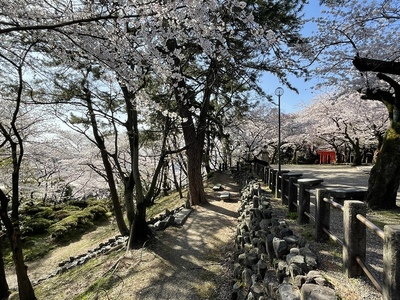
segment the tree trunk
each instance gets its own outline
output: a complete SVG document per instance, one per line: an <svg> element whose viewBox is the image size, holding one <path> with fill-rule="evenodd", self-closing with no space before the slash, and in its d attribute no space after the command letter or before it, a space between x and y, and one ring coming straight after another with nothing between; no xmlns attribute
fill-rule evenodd
<svg viewBox="0 0 400 300"><path fill-rule="evenodd" d="M18 222L12 222L8 215L8 199L4 193L0 189L0 216L3 223L6 229L12 252L13 256L13 260L17 277L19 296L19 300L36 300L33 288L28 276L27 272L27 268L24 262L21 242Z"/></svg>
<svg viewBox="0 0 400 300"><path fill-rule="evenodd" d="M187 166L188 166L189 188L189 193L190 197L191 205L199 205L208 203L204 189L203 183L203 179L201 171L202 169L202 157L201 152L198 148L194 146L189 148L186 152L188 161Z"/></svg>
<svg viewBox="0 0 400 300"><path fill-rule="evenodd" d="M385 138L375 166L372 168L368 186L368 192L365 200L372 209L392 209L396 207L397 192L399 187L400 177L400 134L396 132L394 128L390 128L387 133Z"/></svg>
<svg viewBox="0 0 400 300"><path fill-rule="evenodd" d="M354 156L354 160L352 164L354 166L360 166L362 163L362 155L361 150L358 144L357 145L353 144Z"/></svg>
<svg viewBox="0 0 400 300"><path fill-rule="evenodd" d="M111 198L113 205L113 209L119 231L120 231L121 235L126 236L129 234L129 230L125 223L121 207L119 200L118 192L116 186L114 178L113 169L111 164L109 160L109 156L106 148L104 140L99 131L96 116L92 104L90 91L84 88L83 89L85 92L85 99L87 103L92 129L93 135L95 139L97 147L100 151L101 156L106 175L107 181L110 191Z"/></svg>
<svg viewBox="0 0 400 300"><path fill-rule="evenodd" d="M3 251L3 238L1 230L1 224L0 227L0 300L8 299L8 297L10 293L9 291L9 287L6 279L5 268L3 257L4 252Z"/></svg>
<svg viewBox="0 0 400 300"><path fill-rule="evenodd" d="M390 127L386 133L375 165L372 169L368 185L368 192L365 200L372 209L391 209L396 208L396 201L400 180L400 84L394 79L382 73L395 74L400 75L400 63L363 58L357 56L352 62L358 70L363 71L383 72L376 74L378 78L387 82L394 89L394 94L390 90L374 89L367 89L364 93L363 99L378 100L385 104L388 110L390 122Z"/></svg>
<svg viewBox="0 0 400 300"><path fill-rule="evenodd" d="M150 235L151 237L151 231L146 221L146 204L143 200L142 202L136 204L136 211L134 221L131 226L130 241L129 248L133 248L136 246L142 246L143 242L147 241L149 237Z"/></svg>
<svg viewBox="0 0 400 300"><path fill-rule="evenodd" d="M180 196L180 199L184 198L183 197L181 186L181 184L182 183L178 182L175 169L174 163L172 160L171 165L172 163L172 167L171 170L172 168L173 179L176 191L178 191Z"/></svg>
<svg viewBox="0 0 400 300"><path fill-rule="evenodd" d="M134 203L134 194L135 182L133 177L133 173L131 172L129 177L125 177L123 180L124 188L124 195L125 201L126 213L129 224L130 228L131 227L134 221L136 211Z"/></svg>

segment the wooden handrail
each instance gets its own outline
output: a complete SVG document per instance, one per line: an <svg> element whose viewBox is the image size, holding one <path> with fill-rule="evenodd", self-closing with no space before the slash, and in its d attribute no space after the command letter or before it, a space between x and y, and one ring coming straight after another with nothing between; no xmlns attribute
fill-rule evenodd
<svg viewBox="0 0 400 300"><path fill-rule="evenodd" d="M365 226L371 230L376 234L383 240L384 240L384 231L368 219L362 215L361 214L357 214L356 217L359 221L363 223Z"/></svg>

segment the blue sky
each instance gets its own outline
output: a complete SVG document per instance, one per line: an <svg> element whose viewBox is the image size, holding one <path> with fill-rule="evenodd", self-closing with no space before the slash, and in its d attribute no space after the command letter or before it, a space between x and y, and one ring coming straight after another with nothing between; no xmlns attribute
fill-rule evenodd
<svg viewBox="0 0 400 300"><path fill-rule="evenodd" d="M292 75L288 76L288 80L299 92L298 94L281 84L277 77L267 74L265 74L261 79L261 85L265 92L273 96L277 100L277 96L275 96L275 89L280 86L284 89L284 93L281 97L281 110L285 113L289 113L297 111L310 102L310 100L317 96L320 92L313 90L312 87L318 82L318 78L305 82L303 78L297 78ZM309 18L318 16L321 10L318 0L310 0L309 3L305 7L304 14L305 12L305 18ZM309 36L316 27L311 24L306 24L302 32L304 36Z"/></svg>

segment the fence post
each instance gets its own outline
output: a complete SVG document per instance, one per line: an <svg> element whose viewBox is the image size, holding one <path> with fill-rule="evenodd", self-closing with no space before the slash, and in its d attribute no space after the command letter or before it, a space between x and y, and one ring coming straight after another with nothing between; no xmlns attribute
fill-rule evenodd
<svg viewBox="0 0 400 300"><path fill-rule="evenodd" d="M329 230L330 228L330 204L322 200L325 198L329 198L329 191L322 189L316 189L315 204L315 239L318 241L324 241L329 240L329 236L323 229L325 228Z"/></svg>
<svg viewBox="0 0 400 300"><path fill-rule="evenodd" d="M286 174L282 173L281 173L280 177L281 177L280 183L280 187L281 193L280 191L281 201L282 205L284 205L288 204L287 200L285 196L285 195L289 194L288 193L287 185L288 186L286 179L287 181L289 178Z"/></svg>
<svg viewBox="0 0 400 300"><path fill-rule="evenodd" d="M297 187L295 184L297 181L297 179L293 177L289 177L288 199L288 211L291 212L296 212L297 210Z"/></svg>
<svg viewBox="0 0 400 300"><path fill-rule="evenodd" d="M383 260L383 277L382 299L385 300L400 300L400 225L385 225L384 228Z"/></svg>
<svg viewBox="0 0 400 300"><path fill-rule="evenodd" d="M356 258L358 255L364 262L366 257L366 226L356 218L357 214L366 215L366 205L364 202L355 200L344 201L344 209L343 213L344 227L343 263L347 277L350 278L363 275L363 271L360 265L357 263Z"/></svg>
<svg viewBox="0 0 400 300"><path fill-rule="evenodd" d="M301 224L309 223L309 217L304 213L310 213L310 195L306 190L307 185L303 183L299 183L299 192L298 217L298 223Z"/></svg>
<svg viewBox="0 0 400 300"><path fill-rule="evenodd" d="M271 169L271 173L270 188L273 193L275 193L276 177L276 175L278 171L274 169Z"/></svg>
<svg viewBox="0 0 400 300"><path fill-rule="evenodd" d="M267 182L267 181L268 175L267 177L268 172L268 168L269 167L265 166L263 168L263 183L266 184Z"/></svg>
<svg viewBox="0 0 400 300"><path fill-rule="evenodd" d="M275 194L275 198L280 198L281 196L279 191L281 187L281 179L280 181L281 171L280 173L278 169L276 172L275 178L276 176L275 181L275 187L274 185L275 191L274 190Z"/></svg>

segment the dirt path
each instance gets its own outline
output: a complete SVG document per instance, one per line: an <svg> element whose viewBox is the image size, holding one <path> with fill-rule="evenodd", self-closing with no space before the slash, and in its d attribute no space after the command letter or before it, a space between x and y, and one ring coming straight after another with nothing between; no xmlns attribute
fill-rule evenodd
<svg viewBox="0 0 400 300"><path fill-rule="evenodd" d="M144 299L148 300L167 299L181 300L192 299L207 299L211 297L218 299L230 298L223 289L224 284L218 281L223 280L223 276L226 271L225 261L229 260L229 256L236 230L239 193L238 187L226 173L217 181L224 185L224 191L231 192L231 201L225 202L218 199L219 192L213 192L208 189L210 205L194 207L193 211L182 228L171 227L157 235L157 240L150 249L158 263L150 267L152 271L142 277L143 285L131 280L132 286L125 285L132 293L132 299Z"/></svg>

